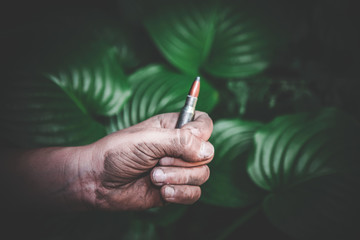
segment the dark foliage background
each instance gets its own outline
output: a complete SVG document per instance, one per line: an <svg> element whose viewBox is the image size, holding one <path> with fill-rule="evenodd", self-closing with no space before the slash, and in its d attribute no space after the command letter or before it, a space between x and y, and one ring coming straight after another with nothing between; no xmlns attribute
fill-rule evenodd
<svg viewBox="0 0 360 240"><path fill-rule="evenodd" d="M212 178L202 187L203 195L199 202L191 206L170 205L166 207L142 212L110 213L48 214L24 213L4 214L3 236L8 232L12 239L232 239L359 239L359 155L360 112L358 91L359 87L360 23L355 1L316 0L312 1L259 0L247 1L138 1L113 0L109 1L7 1L2 7L1 57L2 72L0 97L2 146L31 147L55 145L80 145L95 141L108 133L133 125L155 114L180 110L193 77L199 75L203 78L198 109L208 112L216 125L211 140L217 152L210 166Z"/></svg>

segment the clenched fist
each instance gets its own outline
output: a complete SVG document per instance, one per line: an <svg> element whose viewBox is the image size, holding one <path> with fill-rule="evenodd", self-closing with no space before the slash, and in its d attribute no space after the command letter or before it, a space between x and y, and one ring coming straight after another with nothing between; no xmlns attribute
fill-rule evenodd
<svg viewBox="0 0 360 240"><path fill-rule="evenodd" d="M209 169L206 164L214 157L214 147L207 141L211 135L213 124L207 113L197 112L194 121L187 124L180 129L174 129L179 113L162 114L151 118L139 124L112 134L91 145L93 151L91 160L94 165L94 179L96 186L95 205L102 209L122 210L127 209L144 209L156 206L160 206L167 202L190 204L198 200L201 194L200 186L209 178Z"/></svg>

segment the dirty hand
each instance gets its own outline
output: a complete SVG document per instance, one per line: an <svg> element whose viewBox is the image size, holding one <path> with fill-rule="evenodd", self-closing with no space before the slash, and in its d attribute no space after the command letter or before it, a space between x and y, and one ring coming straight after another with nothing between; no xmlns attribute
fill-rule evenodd
<svg viewBox="0 0 360 240"><path fill-rule="evenodd" d="M197 111L194 120L179 129L174 129L179 113L170 113L158 115L131 127L113 133L88 146L91 150L91 173L84 182L91 180L95 186L94 205L97 209L109 210L139 210L163 205L168 202L172 203L191 204L198 200L201 194L200 186L209 179L209 169L206 164L210 162L214 155L214 148L208 141L213 129L212 119L205 113Z"/></svg>

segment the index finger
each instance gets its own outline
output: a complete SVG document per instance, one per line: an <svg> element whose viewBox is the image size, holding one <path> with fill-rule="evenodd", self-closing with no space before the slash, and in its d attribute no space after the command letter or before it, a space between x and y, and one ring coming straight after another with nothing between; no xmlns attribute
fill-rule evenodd
<svg viewBox="0 0 360 240"><path fill-rule="evenodd" d="M207 113L199 111L195 111L194 120L184 125L183 125L181 129L187 129L194 135L206 141L209 139L213 130L213 122ZM146 127L156 127L170 129L174 129L176 125L177 120L179 116L178 112L174 113L166 113L157 115L150 118L142 122L137 124L137 126Z"/></svg>
<svg viewBox="0 0 360 240"><path fill-rule="evenodd" d="M137 126L142 127L153 127L171 129L175 129L176 123L179 116L179 113L177 112L174 112L170 113L165 113L157 115L154 116L137 124Z"/></svg>

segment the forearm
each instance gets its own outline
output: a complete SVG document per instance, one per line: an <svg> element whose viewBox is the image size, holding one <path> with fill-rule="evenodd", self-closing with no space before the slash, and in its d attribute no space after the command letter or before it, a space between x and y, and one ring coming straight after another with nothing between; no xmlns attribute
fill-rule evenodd
<svg viewBox="0 0 360 240"><path fill-rule="evenodd" d="M91 153L88 146L82 147L53 147L19 151L20 150L7 150L2 163L8 166L1 166L2 184L6 190L7 204L3 205L4 209L13 210L51 209L60 210L80 210L88 208L92 206L95 185L93 182L91 167Z"/></svg>

